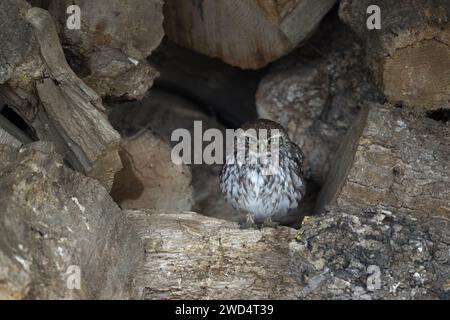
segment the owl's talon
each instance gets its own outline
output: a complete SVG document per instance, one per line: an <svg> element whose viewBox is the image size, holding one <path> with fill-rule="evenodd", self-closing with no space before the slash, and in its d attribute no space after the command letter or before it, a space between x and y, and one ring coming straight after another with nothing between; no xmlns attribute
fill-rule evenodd
<svg viewBox="0 0 450 320"><path fill-rule="evenodd" d="M247 214L246 218L246 222L241 224L241 229L256 229L257 227L257 226L253 217L251 214Z"/></svg>
<svg viewBox="0 0 450 320"><path fill-rule="evenodd" d="M263 227L268 228L277 228L279 225L279 223L273 222L271 218L272 217L269 217L264 220Z"/></svg>

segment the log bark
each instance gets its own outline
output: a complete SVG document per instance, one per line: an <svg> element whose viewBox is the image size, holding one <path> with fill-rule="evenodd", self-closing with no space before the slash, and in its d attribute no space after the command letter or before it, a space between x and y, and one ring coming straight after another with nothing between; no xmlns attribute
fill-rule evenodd
<svg viewBox="0 0 450 320"><path fill-rule="evenodd" d="M379 205L384 208L408 213L415 216L433 216L450 217L450 128L446 123L425 117L419 118L399 108L395 109L390 105L371 104L369 108L365 108L343 142L318 201L317 211L321 213L326 205L352 206L362 208Z"/></svg>
<svg viewBox="0 0 450 320"><path fill-rule="evenodd" d="M135 271L143 258L143 250L141 242L135 231L104 188L97 182L67 168L50 143L36 142L18 149L0 144L0 228L0 299L128 299L137 297L132 284ZM80 277L80 290L67 285L75 283L69 279L71 275ZM70 266L79 268L80 273L76 273Z"/></svg>
<svg viewBox="0 0 450 320"><path fill-rule="evenodd" d="M352 27L366 43L367 59L377 83L390 102L394 104L403 103L410 106L419 107L429 110L438 108L450 100L450 3L445 0L409 0L405 1L383 0L372 1L368 0L345 0L341 2L340 13L342 20ZM369 5L378 5L381 10L381 30L368 30L366 21L370 15L366 13Z"/></svg>
<svg viewBox="0 0 450 320"><path fill-rule="evenodd" d="M287 0L283 1L257 0L181 1L169 0L165 2L165 28L168 38L183 46L209 56L219 58L229 64L247 69L255 69L260 68L288 53L308 37L317 26L322 18L336 2L335 0Z"/></svg>
<svg viewBox="0 0 450 320"><path fill-rule="evenodd" d="M32 28L23 20L23 12L27 10L29 6L26 1L18 0L5 0L0 3L0 23L2 27L0 29L0 39L2 39L2 44L0 47L0 84L2 84L9 80L12 76L16 67L23 61L31 50L33 43L33 35Z"/></svg>
<svg viewBox="0 0 450 320"><path fill-rule="evenodd" d="M143 239L146 253L145 264L137 271L136 290L141 293L144 299L294 299L299 289L295 276L289 270L289 243L295 238L295 230L286 228L255 230L240 230L238 224L210 218L194 213L149 212L127 211L126 215L137 229L139 236Z"/></svg>
<svg viewBox="0 0 450 320"><path fill-rule="evenodd" d="M163 0L135 0L131 1L115 0L50 0L49 11L57 21L65 43L76 49L84 56L98 48L104 47L118 49L135 59L142 60L149 56L154 49L159 45L164 35L163 24ZM67 9L71 4L80 6L82 23L80 30L71 30L66 27L68 18Z"/></svg>
<svg viewBox="0 0 450 320"><path fill-rule="evenodd" d="M100 0L96 1L84 0L51 0L49 11L57 21L63 44L78 58L87 63L89 75L85 80L100 96L133 99L142 99L153 84L154 79L159 74L145 60L160 43L164 35L163 24L163 0L135 0L131 1L113 0ZM79 5L81 12L81 30L70 30L67 26L67 20L69 16L66 11L70 5Z"/></svg>
<svg viewBox="0 0 450 320"><path fill-rule="evenodd" d="M34 28L35 34L50 77L37 84L38 94L43 106L38 117L33 126L37 129L40 139L54 141L59 153L64 155L71 165L77 170L97 179L109 190L112 186L114 175L122 166L118 151L121 136L112 128L103 112L104 108L100 97L77 77L67 63L56 32L52 19L47 11L37 8L33 8L28 11L27 18Z"/></svg>
<svg viewBox="0 0 450 320"><path fill-rule="evenodd" d="M355 300L380 300L449 299L448 281L450 274L450 253L449 249L450 231L450 221L444 218L419 218L403 213L372 208L368 210L360 210L353 207L330 208L325 214L317 216L304 223L295 243L291 243L290 250L291 271L299 275L299 281L303 284L298 299Z"/></svg>

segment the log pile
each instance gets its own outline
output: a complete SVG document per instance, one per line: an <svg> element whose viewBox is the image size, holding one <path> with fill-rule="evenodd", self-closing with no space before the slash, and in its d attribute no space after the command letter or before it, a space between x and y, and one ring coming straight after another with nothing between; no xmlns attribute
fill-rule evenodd
<svg viewBox="0 0 450 320"><path fill-rule="evenodd" d="M333 0L218 0L214 1L138 0L4 0L0 1L0 253L0 299L448 299L450 270L449 226L450 212L450 4L444 0L357 0L339 1ZM244 229L235 210L223 200L218 181L221 164L175 164L171 149L180 142L172 139L173 130L182 129L198 140L208 128L223 133L259 116L279 122L304 152L307 193L293 219L277 227ZM367 19L379 19L381 29L371 29ZM79 18L80 28L70 28L67 20ZM197 137L194 121L201 121L203 133ZM212 141L201 141L203 149Z"/></svg>

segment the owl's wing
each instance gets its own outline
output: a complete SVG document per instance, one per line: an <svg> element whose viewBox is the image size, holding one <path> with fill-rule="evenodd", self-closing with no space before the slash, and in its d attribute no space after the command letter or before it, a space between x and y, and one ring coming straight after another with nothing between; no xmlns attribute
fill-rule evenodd
<svg viewBox="0 0 450 320"><path fill-rule="evenodd" d="M290 151L288 155L289 158L293 161L294 161L296 169L300 171L297 172L303 177L303 169L304 155L302 151L296 144L292 143L290 143Z"/></svg>
<svg viewBox="0 0 450 320"><path fill-rule="evenodd" d="M295 172L296 175L301 178L302 182L300 193L301 193L302 198L305 196L306 192L306 182L305 184L303 165L304 159L304 155L302 151L296 144L292 143L290 143L290 150L288 156L293 163L293 168Z"/></svg>

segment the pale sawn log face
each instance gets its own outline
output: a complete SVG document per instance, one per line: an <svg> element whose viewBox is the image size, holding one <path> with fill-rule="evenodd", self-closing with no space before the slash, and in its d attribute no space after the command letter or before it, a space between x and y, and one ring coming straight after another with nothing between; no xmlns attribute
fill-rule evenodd
<svg viewBox="0 0 450 320"><path fill-rule="evenodd" d="M217 57L229 64L246 69L255 69L260 68L288 53L308 37L317 26L322 18L331 8L336 0L301 0L283 1L279 3L266 0L255 1L253 0L185 1L167 0L165 7L165 30L168 37L176 43L211 57Z"/></svg>

